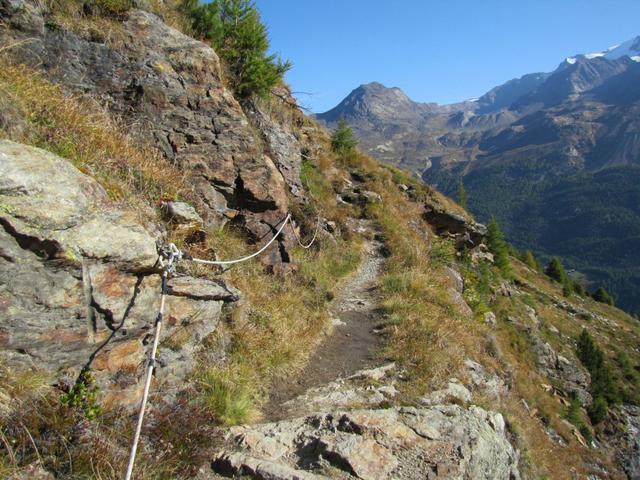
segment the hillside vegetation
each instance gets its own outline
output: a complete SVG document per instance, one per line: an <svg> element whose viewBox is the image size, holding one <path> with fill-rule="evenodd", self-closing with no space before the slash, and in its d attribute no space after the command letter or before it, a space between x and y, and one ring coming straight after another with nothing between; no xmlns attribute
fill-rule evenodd
<svg viewBox="0 0 640 480"><path fill-rule="evenodd" d="M466 190L468 208L484 223L495 217L499 220L509 241L521 249L533 250L546 261L554 256L563 256L568 267L586 275L591 292L601 286L611 293L619 306L632 314L640 313L638 298L638 231L640 220L638 181L639 165L638 122L640 65L628 56L578 56L575 63L563 62L552 72L526 75L495 88L477 100L444 105L414 102L399 89L372 83L359 86L334 108L316 117L333 129L341 119L351 125L364 151L386 163L408 169L449 196L455 196L462 181ZM638 45L637 37L627 43Z"/></svg>
<svg viewBox="0 0 640 480"><path fill-rule="evenodd" d="M172 242L195 257L229 259L253 253L273 234L281 213L291 213L297 233L307 242L319 231L312 248L301 248L287 232L263 258L224 269L184 262L178 263L177 275L239 290L240 300L223 304L216 328L201 339L188 323L197 324L209 300L198 300L196 313L183 324L167 315L168 334L161 341L171 367L179 371L195 337L198 343L191 371L173 383L156 378L136 468L136 479L193 479L223 443L229 426L254 424L263 420L270 395L300 374L316 349L336 332L330 303L360 267L364 244L380 241L383 269L373 290L381 320L375 331L382 341L376 358L396 364L396 396L375 405L379 410L426 405L425 398L437 392L441 402L471 411L473 404L504 416L506 436L518 452L517 467L524 479L624 478L633 466L628 456L638 442L627 435L640 398L640 323L614 306L563 288L564 284L539 271L532 253L520 260L506 243L496 221L484 235L467 210L402 170L381 164L357 149L351 130L344 125L332 135L298 110L280 79L285 68L272 57L259 57L269 80L249 87L230 54L220 54L230 87L242 101L240 105L222 86L203 91L207 97L231 97L215 117L217 143L229 129L243 148L222 152L239 163L243 153L275 168L259 170L254 163L234 169L233 186L218 179L206 179L227 195L226 221L181 224L166 216L162 202L181 201L200 206L202 192L197 189L190 156L178 156L196 141L188 131L184 145L175 140L173 158L120 117L89 94L83 95L62 81L53 82L36 66L24 66L15 55L6 55L0 62L0 137L54 152L97 181L117 206L134 209L142 225L152 224L156 238ZM121 478L126 466L138 397L105 402L104 371L75 365L73 381L53 381L47 365L24 361L19 365L0 363L0 476L17 480L49 472L57 478ZM233 51L233 34L207 31L219 27L219 8L240 8L261 39L267 34L248 1L224 1L209 6L150 4L168 23ZM101 22L127 35L126 16L135 14L132 2L96 1L89 13L64 2L50 4L57 29L80 36ZM297 144L297 177L278 162L269 127ZM137 366L116 367L112 385L138 391L145 364L141 356ZM68 258L39 258L42 264L57 274L67 269L82 280L86 273ZM132 335L146 353L148 330L131 327L131 332L111 328L108 334ZM134 291L159 272L147 269L124 278ZM269 195L274 184L288 187L283 209ZM474 396L457 398L451 384L470 389ZM169 304L180 305L188 295L167 297ZM0 265L16 263L0 249ZM356 478L347 469L333 471L340 478ZM11 205L0 203L0 215L12 215ZM103 316L107 309L94 300L92 306ZM243 122L223 124L236 114ZM256 235L255 224L270 226ZM193 8L202 8L193 26ZM474 190L468 187L469 203L473 206ZM480 235L487 246L470 240ZM118 294L118 281L107 285ZM3 216L2 233L10 231ZM153 303L160 296L154 283ZM62 335L49 335L53 345ZM127 48L114 41L109 48ZM267 51L261 40L257 52Z"/></svg>

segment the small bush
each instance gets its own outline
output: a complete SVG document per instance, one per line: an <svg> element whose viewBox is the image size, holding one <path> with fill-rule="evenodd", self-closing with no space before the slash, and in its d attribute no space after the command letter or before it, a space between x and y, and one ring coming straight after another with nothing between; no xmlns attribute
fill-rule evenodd
<svg viewBox="0 0 640 480"><path fill-rule="evenodd" d="M619 350L616 353L616 362L623 373L625 379L633 383L640 383L638 372L634 368L626 352Z"/></svg>
<svg viewBox="0 0 640 480"><path fill-rule="evenodd" d="M339 155L346 155L354 152L357 145L357 141L354 136L352 130L346 122L341 119L338 124L331 137L331 148L333 152Z"/></svg>
<svg viewBox="0 0 640 480"><path fill-rule="evenodd" d="M554 256L545 270L545 274L554 280L560 283L564 283L567 278L567 274L562 263L560 259Z"/></svg>
<svg viewBox="0 0 640 480"><path fill-rule="evenodd" d="M526 250L521 256L521 260L530 268L534 270L539 271L540 269L540 265L536 258L531 250Z"/></svg>
<svg viewBox="0 0 640 480"><path fill-rule="evenodd" d="M613 298L603 287L599 287L592 295L592 298L598 302L613 306L615 302Z"/></svg>
<svg viewBox="0 0 640 480"><path fill-rule="evenodd" d="M97 400L98 394L98 389L93 375L90 369L84 368L81 372L72 390L62 397L61 401L64 406L78 408L88 420L94 420L101 412L101 408Z"/></svg>
<svg viewBox="0 0 640 480"><path fill-rule="evenodd" d="M545 270L545 274L557 282L561 283L562 287L563 295L568 297L574 293L574 289L576 282L572 281L569 277L561 261L558 257L554 257L547 266Z"/></svg>
<svg viewBox="0 0 640 480"><path fill-rule="evenodd" d="M587 292L585 287L582 283L578 281L574 281L572 284L573 288L573 291L578 295L582 297L586 296Z"/></svg>
<svg viewBox="0 0 640 480"><path fill-rule="evenodd" d="M616 380L605 360L604 352L596 345L593 339L586 329L583 329L578 339L577 346L577 356L590 373L591 377L591 383L590 388L594 401L589 413L593 423L596 424L602 421L606 416L609 404L615 404L620 402L620 390Z"/></svg>
<svg viewBox="0 0 640 480"><path fill-rule="evenodd" d="M599 397L594 397L593 403L589 409L589 416L593 424L598 424L602 422L606 418L608 411L609 406L605 398L601 396L597 396Z"/></svg>

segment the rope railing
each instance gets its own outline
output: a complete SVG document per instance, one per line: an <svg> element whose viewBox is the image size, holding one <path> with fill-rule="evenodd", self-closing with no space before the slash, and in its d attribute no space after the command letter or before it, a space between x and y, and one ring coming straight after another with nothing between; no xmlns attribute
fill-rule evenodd
<svg viewBox="0 0 640 480"><path fill-rule="evenodd" d="M298 243L301 248L305 249L309 249L314 243L318 234L320 226L320 214L318 213L316 221L316 228L313 236L311 240L307 245L303 244L300 238L296 232L294 226L290 222L290 225L292 232Z"/></svg>
<svg viewBox="0 0 640 480"><path fill-rule="evenodd" d="M140 408L126 472L125 480L131 479L139 442L151 384L160 335L165 306L166 297L168 292L167 282L169 274L174 273L176 263L181 260L191 261L195 263L210 265L231 265L247 261L256 257L268 249L283 231L286 225L293 219L290 213L282 220L279 228L270 241L257 251L247 256L231 260L209 260L194 258L186 253L181 251L172 243L159 248L159 264L162 269L162 282L159 312L156 318L154 338L149 360ZM316 230L310 243L306 245L302 243L291 223L291 229L299 245L306 249L310 248L316 240L320 224L320 216L318 213Z"/></svg>
<svg viewBox="0 0 640 480"><path fill-rule="evenodd" d="M161 294L159 312L156 318L154 338L149 361L140 409L126 473L125 480L130 480L132 475L138 445L140 437L154 369L156 356L160 335L167 291L167 284L168 274L174 270L174 261L182 258L182 253L171 243L166 251L161 250L159 260L162 267L162 275Z"/></svg>
<svg viewBox="0 0 640 480"><path fill-rule="evenodd" d="M232 260L221 261L217 260L207 260L196 258L186 255L183 257L185 260L192 261L196 263L211 265L229 265L243 262L251 259L259 255L263 252L275 241L291 218L291 214L288 214L282 223L279 229L270 241L259 250L253 254L240 258Z"/></svg>

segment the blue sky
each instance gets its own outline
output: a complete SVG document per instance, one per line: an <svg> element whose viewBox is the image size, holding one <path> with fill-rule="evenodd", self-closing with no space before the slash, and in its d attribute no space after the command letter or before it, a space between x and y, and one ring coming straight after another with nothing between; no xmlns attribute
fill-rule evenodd
<svg viewBox="0 0 640 480"><path fill-rule="evenodd" d="M598 51L640 34L640 0L395 0L256 0L257 5L270 33L272 49L295 64L286 77L295 92L306 92L312 95L297 94L300 103L315 112L327 111L360 84L376 81L401 88L415 101L449 103L479 96L498 84L527 73L553 70L565 56Z"/></svg>

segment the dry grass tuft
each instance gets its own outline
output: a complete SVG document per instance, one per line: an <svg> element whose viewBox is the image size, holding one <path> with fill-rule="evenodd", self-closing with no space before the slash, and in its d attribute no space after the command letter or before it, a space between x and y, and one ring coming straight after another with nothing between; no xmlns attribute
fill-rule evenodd
<svg viewBox="0 0 640 480"><path fill-rule="evenodd" d="M195 374L194 379L200 390L203 403L225 424L245 423L259 417L261 407L267 399L270 387L277 379L296 374L304 365L330 320L327 307L340 280L356 269L360 260L360 245L354 241L340 241L336 244L322 243L317 250L294 252L299 271L280 279L265 272L264 267L257 262L240 264L224 274L227 280L242 291L244 296L240 306L234 309L226 326L230 344L228 357L222 365L204 355L201 364L203 368ZM245 254L250 250L238 235L226 228L210 236L210 247L223 259ZM199 274L207 274L203 269Z"/></svg>
<svg viewBox="0 0 640 480"><path fill-rule="evenodd" d="M441 262L431 259L428 242L408 224L419 218L410 204L404 204L400 201L396 210L395 203L385 203L388 207L370 212L381 226L383 235L390 252L387 271L382 279L383 308L390 317L391 335L387 348L387 354L399 361L409 372L411 390L422 391L439 387L451 377L464 378L463 363L465 358L477 358L480 353L477 347L480 334L473 319L464 317L447 290L447 283ZM427 225L422 225L423 230L427 230Z"/></svg>
<svg viewBox="0 0 640 480"><path fill-rule="evenodd" d="M94 42L104 43L114 48L120 48L126 44L126 36L122 25L122 21L133 7L133 0L96 0L88 11L85 7L85 2L74 0L42 0L48 14L46 20L50 28L73 32L81 38Z"/></svg>
<svg viewBox="0 0 640 480"><path fill-rule="evenodd" d="M82 171L92 176L102 185L113 199L137 205L143 200L152 203L163 197L175 197L184 192L183 174L152 149L138 147L131 138L124 134L125 128L112 120L104 110L91 100L66 94L60 87L49 82L40 74L24 66L12 64L5 59L0 59L0 103L4 114L0 113L0 137L46 149L69 160Z"/></svg>

